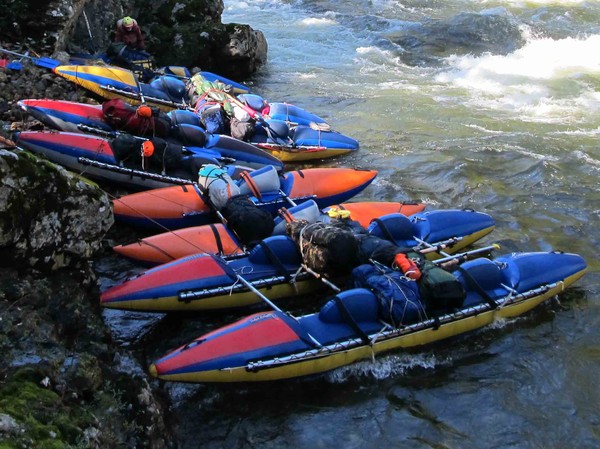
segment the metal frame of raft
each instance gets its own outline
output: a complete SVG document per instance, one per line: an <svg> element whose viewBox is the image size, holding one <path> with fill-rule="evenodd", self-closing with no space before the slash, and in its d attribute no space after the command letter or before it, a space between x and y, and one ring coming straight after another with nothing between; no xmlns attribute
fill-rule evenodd
<svg viewBox="0 0 600 449"><path fill-rule="evenodd" d="M79 157L78 162L83 165L88 165L93 167L105 169L116 173L127 174L131 176L138 176L142 178L180 185L192 184L195 181L189 179L174 177L125 167L118 165L100 162L84 157Z"/></svg>
<svg viewBox="0 0 600 449"><path fill-rule="evenodd" d="M173 101L163 99L142 94L140 88L140 93L137 93L119 89L109 85L100 85L99 88L107 92L115 94L132 99L143 102L149 102L172 108L173 109L188 109L191 107L185 103L177 103Z"/></svg>
<svg viewBox="0 0 600 449"><path fill-rule="evenodd" d="M311 269L303 263L295 273L288 276L281 275L265 278L261 278L254 281L248 281L238 284L212 288L181 290L178 294L178 300L187 304L193 301L218 295L239 293L249 291L256 293L264 300L266 299L262 294L257 293L255 289L266 288L281 284L287 284L294 285L297 281L301 281L314 278L321 281L334 290L340 292L339 288L333 284L325 277ZM463 239L463 237L453 237L433 245L422 241L430 250L422 252L422 254L436 251L447 257L434 261L437 264L441 264L447 261L460 260L461 257L472 254L494 249L493 245L453 255L450 255L442 251L442 249L451 247ZM226 260L234 260L247 256L248 252L236 255L225 257Z"/></svg>
<svg viewBox="0 0 600 449"><path fill-rule="evenodd" d="M497 305L494 309L490 304L483 303L463 309L459 311L398 328L389 330L382 330L376 333L368 335L372 347L375 343L380 343L421 331L430 329L435 331L443 325L456 322L522 302L535 297L543 295L562 284L564 289L564 280L544 285L520 294L513 295L513 292L501 299L496 301ZM360 347L365 346L364 341L359 337L354 338L283 357L277 357L267 360L258 360L247 364L245 368L246 372L257 372L268 369L312 360ZM225 371L239 369L240 367L219 368L219 371ZM384 328L392 326L382 322Z"/></svg>
<svg viewBox="0 0 600 449"><path fill-rule="evenodd" d="M192 290L183 290L178 293L178 301L188 303L197 300L218 295L238 293L249 291L255 291L248 287L248 284L257 289L264 288L268 288L280 284L288 284L293 285L297 281L302 281L306 279L310 279L313 277L307 272L300 272L289 276L274 276L266 278L262 278L251 282L247 284L242 283L220 287Z"/></svg>

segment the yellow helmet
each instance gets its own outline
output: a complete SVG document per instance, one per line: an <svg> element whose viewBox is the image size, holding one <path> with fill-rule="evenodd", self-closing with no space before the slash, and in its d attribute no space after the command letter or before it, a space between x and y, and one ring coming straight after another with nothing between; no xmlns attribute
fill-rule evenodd
<svg viewBox="0 0 600 449"><path fill-rule="evenodd" d="M131 17L127 16L122 19L122 25L127 28L129 28L133 27L134 21Z"/></svg>

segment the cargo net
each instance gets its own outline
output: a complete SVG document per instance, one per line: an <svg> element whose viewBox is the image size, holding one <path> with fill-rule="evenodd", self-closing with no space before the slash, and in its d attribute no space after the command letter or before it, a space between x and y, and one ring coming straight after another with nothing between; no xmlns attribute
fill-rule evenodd
<svg viewBox="0 0 600 449"><path fill-rule="evenodd" d="M300 219L286 224L286 233L294 240L298 246L304 262L308 268L326 276L331 277L349 274L358 263L357 255L358 251L358 241L352 228L343 220L328 223L318 222L310 224L307 220Z"/></svg>

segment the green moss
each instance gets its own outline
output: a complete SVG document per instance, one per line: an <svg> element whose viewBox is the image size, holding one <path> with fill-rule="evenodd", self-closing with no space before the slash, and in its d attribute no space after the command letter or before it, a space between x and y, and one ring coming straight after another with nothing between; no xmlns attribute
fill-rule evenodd
<svg viewBox="0 0 600 449"><path fill-rule="evenodd" d="M21 447L18 443L10 441L2 441L4 442L0 442L0 449L21 449Z"/></svg>
<svg viewBox="0 0 600 449"><path fill-rule="evenodd" d="M66 404L58 394L40 383L41 374L33 369L22 369L15 373L5 384L0 387L0 410L12 417L24 431L4 443L7 448L18 447L34 447L42 449L65 449L77 444L82 435L82 428L90 425L93 421L92 417L77 406L73 407Z"/></svg>

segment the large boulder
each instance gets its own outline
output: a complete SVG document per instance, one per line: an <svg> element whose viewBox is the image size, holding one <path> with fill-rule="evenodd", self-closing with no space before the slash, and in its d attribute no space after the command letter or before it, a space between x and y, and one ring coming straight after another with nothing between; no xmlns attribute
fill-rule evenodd
<svg viewBox="0 0 600 449"><path fill-rule="evenodd" d="M244 79L256 71L267 59L267 40L262 32L254 30L249 25L233 24L222 24L221 19L223 8L223 0L163 0L150 3L154 7L141 9L138 16L142 28L147 34L148 46L158 65L182 65L190 68L198 67L204 70L213 71L238 80Z"/></svg>
<svg viewBox="0 0 600 449"><path fill-rule="evenodd" d="M20 273L13 269L0 269L0 308L2 312L0 323L0 435L1 447L20 448L63 448L72 447L99 448L128 447L155 449L166 449L172 446L173 437L165 424L166 413L161 396L150 387L146 374L128 351L120 348L113 339L101 316L95 275L88 266L77 269L65 269L54 271L50 277L31 269Z"/></svg>
<svg viewBox="0 0 600 449"><path fill-rule="evenodd" d="M40 53L53 56L57 59L61 51L92 53L105 51L113 39L117 20L127 14L136 18L146 38L148 51L154 56L157 65L181 65L191 68L196 67L240 79L247 77L266 61L267 43L262 32L254 30L246 24L222 24L223 0L137 0L133 2L122 0L56 0L43 4L35 0L13 0L0 17L0 40L4 43L13 43L12 49L22 51L31 48Z"/></svg>
<svg viewBox="0 0 600 449"><path fill-rule="evenodd" d="M55 165L25 152L16 152L0 149L0 176L3 181L0 187L0 208L3 212L0 216L0 265L6 266L29 267L47 271L75 265L80 261L89 259L101 246L101 240L112 225L114 220L110 201L105 193L94 184Z"/></svg>

